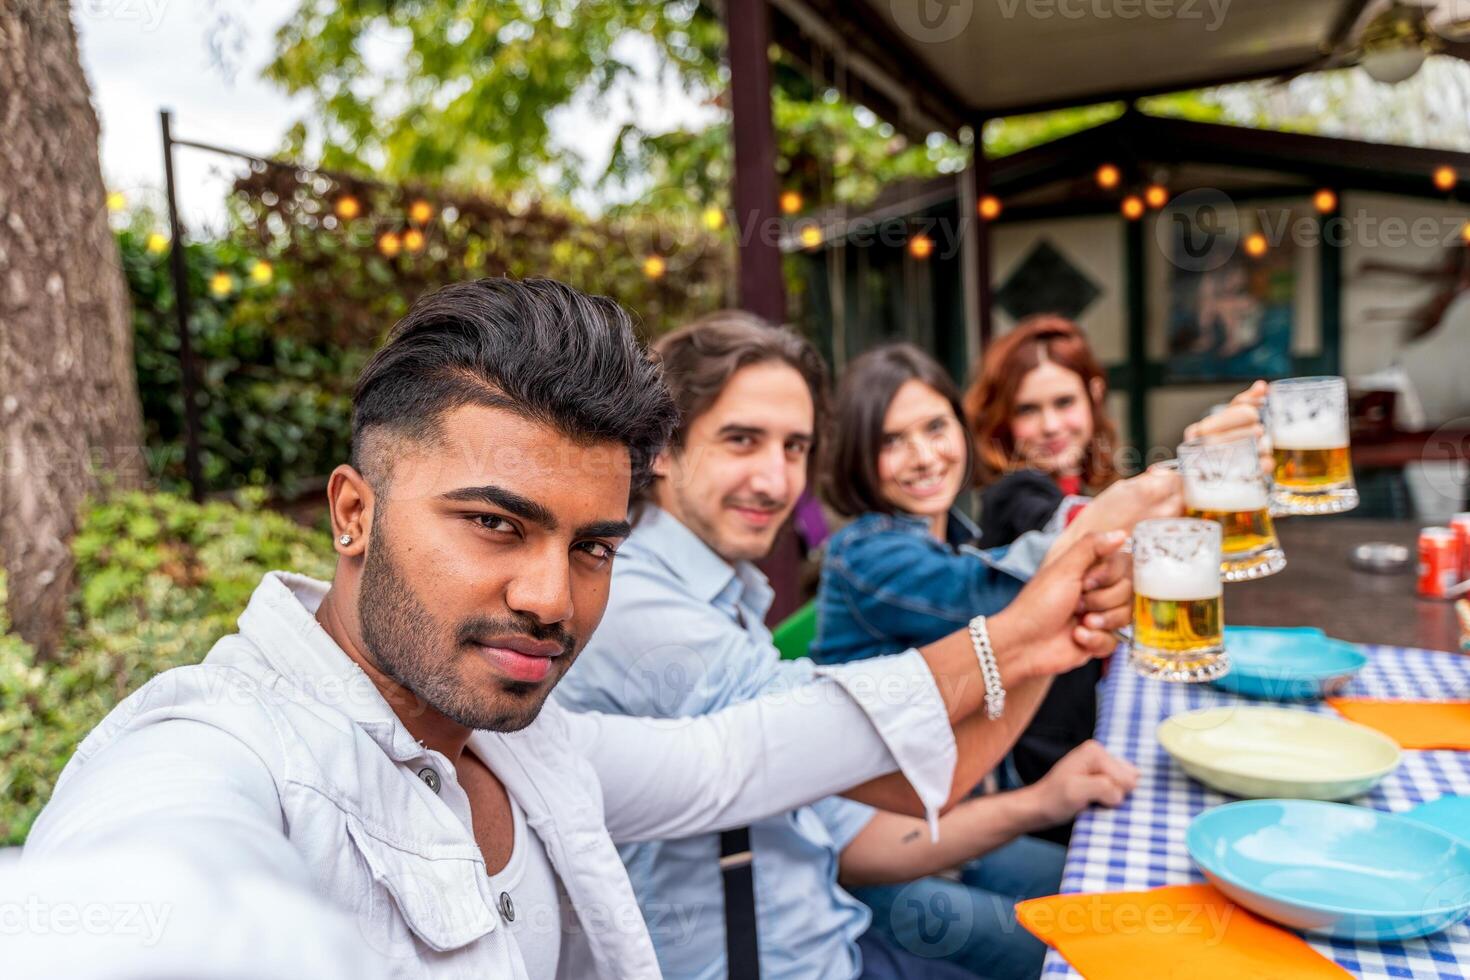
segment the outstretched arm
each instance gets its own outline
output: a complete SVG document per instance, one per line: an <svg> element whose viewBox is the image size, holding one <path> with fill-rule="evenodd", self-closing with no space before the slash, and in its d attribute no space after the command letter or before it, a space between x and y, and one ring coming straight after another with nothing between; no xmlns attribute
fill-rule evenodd
<svg viewBox="0 0 1470 980"><path fill-rule="evenodd" d="M7 938L7 970L18 976L47 975L86 978L200 977L349 978L375 975L378 970L358 926L312 889L312 874L286 836L274 779L256 754L233 736L198 721L172 718L124 735L64 781L32 830L19 866L0 871L0 906L33 907L74 915L69 929L59 919ZM98 909L108 915L105 929L80 916Z"/></svg>
<svg viewBox="0 0 1470 980"><path fill-rule="evenodd" d="M819 670L816 679L702 717L660 720L573 713L567 715L574 743L594 763L603 789L609 830L618 842L690 836L740 825L839 793L906 813L931 817L974 784L1009 748L1030 712L1028 684L1111 652L1115 642L1110 631L1125 622L1126 612L1110 605L1095 612L1089 603L1112 603L1118 586L1088 580L1118 574L1113 556L1122 541L1091 538L1032 582L1012 606L992 619L991 633L1004 683L1018 695L1000 723L979 719L963 729L958 758L953 727L971 718L983 705L984 686L968 633L961 631L920 651Z"/></svg>

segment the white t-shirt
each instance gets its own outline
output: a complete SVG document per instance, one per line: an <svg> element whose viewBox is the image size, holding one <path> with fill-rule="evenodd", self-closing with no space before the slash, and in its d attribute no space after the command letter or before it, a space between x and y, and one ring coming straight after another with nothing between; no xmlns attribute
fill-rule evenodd
<svg viewBox="0 0 1470 980"><path fill-rule="evenodd" d="M511 854L504 868L490 877L502 918L507 923L523 958L530 980L555 980L560 958L564 910L569 908L567 896L548 858L540 837L528 829L524 812L512 796L510 802L513 820L513 838Z"/></svg>

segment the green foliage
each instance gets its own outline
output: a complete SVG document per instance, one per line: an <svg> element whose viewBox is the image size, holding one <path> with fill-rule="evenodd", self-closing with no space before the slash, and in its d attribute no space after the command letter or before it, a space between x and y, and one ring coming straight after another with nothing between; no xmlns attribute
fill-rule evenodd
<svg viewBox="0 0 1470 980"><path fill-rule="evenodd" d="M469 187L517 188L549 184L569 191L576 182L577 148L554 146L549 129L550 110L574 100L603 99L633 70L614 47L628 31L653 37L675 69L693 70L708 61L700 46L707 39L709 18L694 0L627 0L615 3L554 0L304 0L276 36L276 58L265 74L288 92L307 96L309 107L288 148L293 155L321 143L321 164L330 169L369 170L397 179L408 177Z"/></svg>
<svg viewBox="0 0 1470 980"><path fill-rule="evenodd" d="M264 249L253 253L239 241L227 240L186 244L191 300L191 341L201 369L201 454L206 484L212 489L231 489L251 485L270 485L289 496L346 458L350 442L350 387L368 352L276 329L277 311L294 291L288 266ZM131 294L135 333L135 360L145 420L151 471L165 487L184 487L183 405L177 324L166 248L149 248L150 219L145 213L116 235ZM261 259L271 264L268 283L251 277ZM215 276L228 277L229 290L210 289Z"/></svg>
<svg viewBox="0 0 1470 980"><path fill-rule="evenodd" d="M160 671L201 660L218 638L234 630L235 621L263 573L287 568L324 579L332 576L333 556L323 537L261 507L262 492L243 491L235 503L213 502L202 506L169 494L133 493L98 502L88 510L73 544L79 584L63 649L53 662L38 662L31 648L4 630L4 576L0 576L0 802L0 844L20 844L77 744L119 701Z"/></svg>

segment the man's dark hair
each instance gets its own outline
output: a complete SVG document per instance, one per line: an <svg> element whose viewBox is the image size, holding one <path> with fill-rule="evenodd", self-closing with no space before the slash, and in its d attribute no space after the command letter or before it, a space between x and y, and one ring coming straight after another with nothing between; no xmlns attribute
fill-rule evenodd
<svg viewBox="0 0 1470 980"><path fill-rule="evenodd" d="M892 401L905 382L914 379L931 388L948 402L957 426L964 426L960 395L948 372L925 352L910 343L896 343L870 350L851 363L844 373L835 399L834 422L836 433L823 457L820 489L825 500L842 516L855 517L867 512L894 513L894 506L879 492L878 459L882 449L884 421ZM965 475L960 486L969 487L973 470L974 451L967 431L964 438L966 456Z"/></svg>
<svg viewBox="0 0 1470 980"><path fill-rule="evenodd" d="M676 421L676 410L657 365L635 335L627 313L611 299L586 294L550 279L487 278L448 286L420 298L394 328L359 376L353 400L353 465L382 491L391 469L377 434L423 442L441 437L443 415L465 404L477 404L507 409L554 428L579 442L621 442L630 454L634 492L649 480L651 461L667 441Z"/></svg>

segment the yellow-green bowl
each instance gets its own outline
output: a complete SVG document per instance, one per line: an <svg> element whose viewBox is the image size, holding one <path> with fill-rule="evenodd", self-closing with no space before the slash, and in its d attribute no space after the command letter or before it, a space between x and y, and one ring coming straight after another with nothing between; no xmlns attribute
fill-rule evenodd
<svg viewBox="0 0 1470 980"><path fill-rule="evenodd" d="M1245 798L1287 798L1337 801L1366 793L1399 764L1400 748L1392 739L1366 726L1318 713L1272 707L1226 706L1179 713L1163 721L1156 730L1159 743L1190 776L1217 790Z"/></svg>

